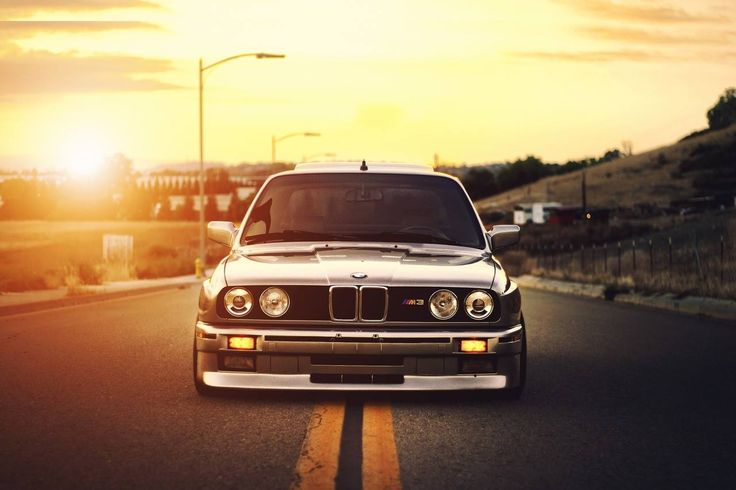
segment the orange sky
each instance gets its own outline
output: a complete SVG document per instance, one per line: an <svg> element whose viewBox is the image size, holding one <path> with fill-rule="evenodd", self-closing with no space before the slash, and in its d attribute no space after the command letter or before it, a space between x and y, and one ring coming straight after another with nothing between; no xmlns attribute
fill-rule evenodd
<svg viewBox="0 0 736 490"><path fill-rule="evenodd" d="M342 159L431 161L434 153L453 163L501 161L533 153L551 161L596 155L631 139L635 152L670 142L706 124L705 112L726 87L736 85L736 4L730 0L644 1L576 0L497 0L408 1L296 0L194 2L183 0L0 0L0 166L72 167L116 151L124 152L141 170L159 163L197 160L197 57L209 62L240 52L263 51L287 54L284 60L240 59L206 73L206 159L231 163L270 159L270 137L296 131L319 131L322 137L289 139L278 145L278 159L297 161L308 155L329 152Z"/></svg>

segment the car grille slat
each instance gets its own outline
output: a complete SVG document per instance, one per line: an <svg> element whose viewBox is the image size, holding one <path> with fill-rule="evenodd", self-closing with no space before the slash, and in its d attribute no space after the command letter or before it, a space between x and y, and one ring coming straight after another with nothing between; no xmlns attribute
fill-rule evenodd
<svg viewBox="0 0 736 490"><path fill-rule="evenodd" d="M358 288L354 286L332 286L329 291L329 311L332 320L339 321L353 321L357 320L358 314Z"/></svg>
<svg viewBox="0 0 736 490"><path fill-rule="evenodd" d="M360 320L365 321L380 322L386 319L388 303L388 291L387 287L371 286L360 287Z"/></svg>

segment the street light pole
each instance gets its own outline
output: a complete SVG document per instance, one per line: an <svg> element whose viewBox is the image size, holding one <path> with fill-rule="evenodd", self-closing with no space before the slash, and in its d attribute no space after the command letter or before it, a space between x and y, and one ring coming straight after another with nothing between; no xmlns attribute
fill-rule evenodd
<svg viewBox="0 0 736 490"><path fill-rule="evenodd" d="M197 267L197 273L200 277L204 269L205 261L205 248L206 232L204 202L204 183L205 179L204 162L203 96L203 76L204 72L219 65L229 61L244 57L255 57L256 59L285 58L284 54L260 53L243 53L225 58L205 66L201 57L199 60L198 72L199 84L199 174L198 178L199 184L199 251L198 255L199 263L199 267Z"/></svg>
<svg viewBox="0 0 736 490"><path fill-rule="evenodd" d="M199 195L199 248L198 255L200 262L200 266L195 268L196 274L201 275L204 269L205 257L205 242L206 238L204 204L204 151L203 128L203 61L201 57L199 60L199 143L199 173L198 177Z"/></svg>
<svg viewBox="0 0 736 490"><path fill-rule="evenodd" d="M275 135L272 135L271 141L272 151L272 164L276 163L276 144L281 141L285 139L298 136L311 137L316 137L321 136L321 133L315 132L293 132L277 138Z"/></svg>

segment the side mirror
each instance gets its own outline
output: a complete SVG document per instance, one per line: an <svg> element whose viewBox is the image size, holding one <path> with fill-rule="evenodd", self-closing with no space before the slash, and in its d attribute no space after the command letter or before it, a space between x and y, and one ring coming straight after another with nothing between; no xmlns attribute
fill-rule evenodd
<svg viewBox="0 0 736 490"><path fill-rule="evenodd" d="M491 246L491 250L494 252L517 244L520 239L520 227L517 225L496 225L491 228L487 235L489 238Z"/></svg>
<svg viewBox="0 0 736 490"><path fill-rule="evenodd" d="M237 229L231 221L213 221L208 223L207 228L207 234L208 238L220 244L221 244L231 248Z"/></svg>

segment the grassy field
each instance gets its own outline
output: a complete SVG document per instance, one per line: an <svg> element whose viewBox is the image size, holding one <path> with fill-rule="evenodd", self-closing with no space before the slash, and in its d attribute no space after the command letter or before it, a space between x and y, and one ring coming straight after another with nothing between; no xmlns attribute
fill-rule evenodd
<svg viewBox="0 0 736 490"><path fill-rule="evenodd" d="M106 281L136 278L168 277L193 273L198 246L198 225L194 222L56 222L34 221L4 221L0 227L0 256L4 259L0 263L0 291L20 291L86 284L98 284ZM128 266L104 264L102 258L102 238L104 234L132 235L134 239L134 259ZM209 241L208 246L208 263L214 263L228 252L225 248Z"/></svg>
<svg viewBox="0 0 736 490"><path fill-rule="evenodd" d="M684 296L691 295L731 299L736 299L736 210L696 218L669 228L623 240L602 241L584 246L565 243L552 243L541 246L523 247L509 251L501 256L501 261L512 275L531 274L551 278L606 285L610 291L636 290L645 293L669 292ZM527 230L540 225L524 225Z"/></svg>
<svg viewBox="0 0 736 490"><path fill-rule="evenodd" d="M585 170L588 206L610 208L631 207L637 204L647 204L668 205L673 200L691 197L694 193L691 176L676 177L679 164L686 158L700 145L722 145L736 138L736 124L725 129L709 133L664 147L594 166ZM518 203L527 202L559 202L565 205L581 205L581 170L566 174L544 178L532 184L520 187L477 201L476 205L481 212L497 209L508 210Z"/></svg>

